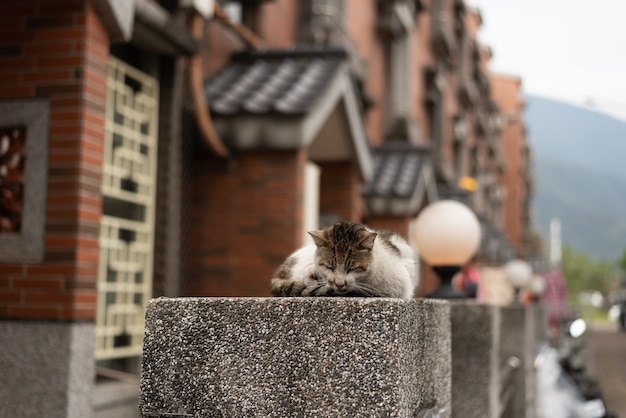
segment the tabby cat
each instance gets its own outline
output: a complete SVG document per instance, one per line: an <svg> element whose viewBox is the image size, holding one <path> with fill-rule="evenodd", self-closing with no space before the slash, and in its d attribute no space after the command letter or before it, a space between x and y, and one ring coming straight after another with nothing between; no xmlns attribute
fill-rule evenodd
<svg viewBox="0 0 626 418"><path fill-rule="evenodd" d="M350 222L340 222L326 229L309 232L315 243L303 247L290 255L278 269L271 280L271 293L275 296L341 296L411 298L418 283L418 258L416 253L404 239L396 233L385 230L375 231L364 225Z"/></svg>

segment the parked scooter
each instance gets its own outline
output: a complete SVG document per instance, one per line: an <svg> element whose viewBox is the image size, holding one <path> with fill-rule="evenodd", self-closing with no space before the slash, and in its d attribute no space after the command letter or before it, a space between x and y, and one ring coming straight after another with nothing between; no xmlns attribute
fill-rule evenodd
<svg viewBox="0 0 626 418"><path fill-rule="evenodd" d="M598 381L589 375L585 368L586 359L585 342L582 337L586 330L586 322L581 318L574 318L563 323L559 349L552 347L544 346L538 358L537 369L539 396L538 404L539 416L546 418L567 418L571 417L580 418L618 418L607 411L602 395L602 391Z"/></svg>

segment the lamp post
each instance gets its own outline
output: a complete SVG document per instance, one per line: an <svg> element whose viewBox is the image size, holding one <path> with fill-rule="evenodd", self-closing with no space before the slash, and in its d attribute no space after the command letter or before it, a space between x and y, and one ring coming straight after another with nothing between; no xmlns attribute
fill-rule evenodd
<svg viewBox="0 0 626 418"><path fill-rule="evenodd" d="M433 269L442 282L437 289L426 297L447 299L464 298L465 296L452 287L452 279L465 263L469 261L478 248L480 241L480 225L474 213L466 206L459 202L451 200L443 200L434 203L423 209L416 221L414 237L421 256Z"/></svg>
<svg viewBox="0 0 626 418"><path fill-rule="evenodd" d="M541 275L537 274L533 274L530 281L529 288L530 292L532 296L533 303L538 303L546 288L546 283L545 278Z"/></svg>
<svg viewBox="0 0 626 418"><path fill-rule="evenodd" d="M508 262L504 267L505 274L507 279L514 289L514 302L521 302L520 297L520 292L521 288L527 287L531 281L532 275L532 270L530 264L525 261L517 259L515 259Z"/></svg>

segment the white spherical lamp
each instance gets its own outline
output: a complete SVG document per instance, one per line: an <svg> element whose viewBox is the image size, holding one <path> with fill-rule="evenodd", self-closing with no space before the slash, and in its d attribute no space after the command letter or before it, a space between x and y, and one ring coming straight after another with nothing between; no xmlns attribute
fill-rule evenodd
<svg viewBox="0 0 626 418"><path fill-rule="evenodd" d="M421 255L431 266L444 265L461 265L470 260L478 248L480 241L480 225L474 213L465 205L456 201L448 200L443 200L430 205L421 212L416 221L415 228L415 239Z"/></svg>
<svg viewBox="0 0 626 418"><path fill-rule="evenodd" d="M427 206L420 214L415 222L414 238L421 256L435 271L442 280L442 285L428 297L449 298L459 298L464 296L451 287L451 279L460 269L462 265L468 262L476 252L479 246L481 237L480 223L472 211L465 205L459 202L451 200L442 200Z"/></svg>
<svg viewBox="0 0 626 418"><path fill-rule="evenodd" d="M515 291L515 300L519 302L519 297L520 289L526 287L530 284L532 276L532 268L525 260L515 259L508 262L504 267L505 276L509 282L513 287Z"/></svg>

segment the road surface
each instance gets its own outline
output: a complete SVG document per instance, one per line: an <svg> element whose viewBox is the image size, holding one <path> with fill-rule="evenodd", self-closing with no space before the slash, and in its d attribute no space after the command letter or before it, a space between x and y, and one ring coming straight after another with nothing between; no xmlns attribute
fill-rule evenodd
<svg viewBox="0 0 626 418"><path fill-rule="evenodd" d="M608 325L596 325L592 326L587 339L589 346L589 373L598 380L603 392L603 397L608 411L620 418L626 418L626 333L618 331L616 323Z"/></svg>

